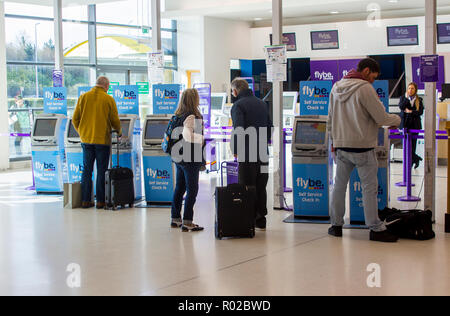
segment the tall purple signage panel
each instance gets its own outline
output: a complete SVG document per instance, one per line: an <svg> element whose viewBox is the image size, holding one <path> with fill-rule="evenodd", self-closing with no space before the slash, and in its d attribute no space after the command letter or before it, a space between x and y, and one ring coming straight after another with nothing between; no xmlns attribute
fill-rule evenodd
<svg viewBox="0 0 450 316"><path fill-rule="evenodd" d="M439 78L439 56L437 55L426 55L420 57L420 65L421 81L424 82L438 82Z"/></svg>
<svg viewBox="0 0 450 316"><path fill-rule="evenodd" d="M296 33L283 33L282 44L287 46L287 51L297 51L296 38ZM272 47L273 43L273 36L274 35L270 34L270 44Z"/></svg>
<svg viewBox="0 0 450 316"><path fill-rule="evenodd" d="M200 109L203 116L203 117L205 128L209 128L211 125L211 84L207 83L201 83L199 84L195 84L194 87L198 91L200 99Z"/></svg>
<svg viewBox="0 0 450 316"><path fill-rule="evenodd" d="M400 46L419 45L418 30L418 25L413 25L411 26L399 26L387 27L387 32L388 46Z"/></svg>
<svg viewBox="0 0 450 316"><path fill-rule="evenodd" d="M421 80L420 59L420 57L413 57L412 60L412 67L413 81L418 84L419 89L421 90L425 89L425 84ZM438 67L438 75L437 88L440 93L442 90L442 86L445 82L445 65L444 58L443 56L439 56Z"/></svg>

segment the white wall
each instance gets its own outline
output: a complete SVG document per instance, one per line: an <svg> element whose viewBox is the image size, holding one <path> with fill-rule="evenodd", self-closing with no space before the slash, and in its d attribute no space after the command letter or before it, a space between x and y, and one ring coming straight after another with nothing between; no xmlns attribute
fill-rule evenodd
<svg viewBox="0 0 450 316"><path fill-rule="evenodd" d="M0 170L4 170L9 168L9 137L3 136L9 132L8 124L7 87L6 60L5 28L4 9L4 3L0 1L0 135Z"/></svg>
<svg viewBox="0 0 450 316"><path fill-rule="evenodd" d="M204 51L205 53L204 44L204 17L194 17L190 18L185 18L177 21L178 27L177 37L178 39L177 43L178 47L178 65L179 69L178 73L178 77L175 82L185 84L187 87L187 79L186 70L200 70L203 81L204 81L205 67L204 58L205 60Z"/></svg>
<svg viewBox="0 0 450 316"><path fill-rule="evenodd" d="M178 20L178 46L179 82L187 84L186 70L200 70L203 82L211 83L213 92L219 92L226 91L226 86L230 80L230 59L251 58L251 47L250 42L251 32L250 23L207 17L193 17Z"/></svg>
<svg viewBox="0 0 450 316"><path fill-rule="evenodd" d="M251 48L249 40L251 36L251 23L243 22L207 17L205 17L205 78L206 82L211 83L213 92L223 92L228 91L228 86L230 83L230 59L246 59L251 57Z"/></svg>

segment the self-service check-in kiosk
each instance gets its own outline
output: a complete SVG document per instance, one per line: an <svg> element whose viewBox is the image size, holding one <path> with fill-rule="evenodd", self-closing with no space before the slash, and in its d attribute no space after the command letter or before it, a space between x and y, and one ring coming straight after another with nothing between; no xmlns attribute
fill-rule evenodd
<svg viewBox="0 0 450 316"><path fill-rule="evenodd" d="M121 167L129 168L133 171L134 177L134 187L136 200L140 200L142 197L142 172L140 154L141 156L141 129L139 115L119 115L122 129L122 139L119 144L120 152L119 162ZM117 153L115 149L118 141L117 138L113 137L112 142L112 157L113 167L117 166Z"/></svg>
<svg viewBox="0 0 450 316"><path fill-rule="evenodd" d="M81 182L82 178L83 168L83 151L80 137L78 133L74 127L72 123L72 119L68 119L67 123L65 135L65 143L66 157L68 173L68 183L74 183Z"/></svg>
<svg viewBox="0 0 450 316"><path fill-rule="evenodd" d="M296 218L312 218L320 220L329 220L329 206L333 169L333 165L332 161L329 157L329 137L327 129L327 116L300 116L295 118L292 145L292 165L294 201L294 214Z"/></svg>
<svg viewBox="0 0 450 316"><path fill-rule="evenodd" d="M378 172L378 209L383 209L388 206L389 198L390 171L389 168L390 151L389 130L380 127L378 137L378 145L375 150L379 167ZM354 225L361 225L365 223L365 219L364 212L362 194L362 185L356 169L352 173L350 179L350 222Z"/></svg>
<svg viewBox="0 0 450 316"><path fill-rule="evenodd" d="M283 127L286 128L293 128L294 119L296 114L295 114L298 97L299 92L284 92L283 95Z"/></svg>
<svg viewBox="0 0 450 316"><path fill-rule="evenodd" d="M142 139L144 176L145 186L145 194L147 205L170 205L172 201L175 187L175 174L174 165L170 156L165 153L162 149L161 144L171 116L159 115L152 115L147 117L144 126L144 131Z"/></svg>
<svg viewBox="0 0 450 316"><path fill-rule="evenodd" d="M230 116L230 115L226 113L225 109L226 105L227 95L226 93L212 93L211 96L211 114L212 112L211 126L216 127L229 126Z"/></svg>
<svg viewBox="0 0 450 316"><path fill-rule="evenodd" d="M43 114L35 117L32 133L32 159L36 192L39 193L61 193L64 189L64 181L67 177L67 171L65 163L64 135L67 120L67 116L56 114Z"/></svg>

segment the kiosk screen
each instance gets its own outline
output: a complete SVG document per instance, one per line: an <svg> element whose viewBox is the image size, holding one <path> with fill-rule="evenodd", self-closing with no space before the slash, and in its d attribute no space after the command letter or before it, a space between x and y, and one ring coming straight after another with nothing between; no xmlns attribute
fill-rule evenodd
<svg viewBox="0 0 450 316"><path fill-rule="evenodd" d="M284 96L283 99L283 108L284 110L288 110L293 111L295 108L294 101L295 97L293 96Z"/></svg>
<svg viewBox="0 0 450 316"><path fill-rule="evenodd" d="M121 122L122 131L123 137L127 138L129 137L130 121L131 120L123 120L119 121Z"/></svg>
<svg viewBox="0 0 450 316"><path fill-rule="evenodd" d="M145 133L145 139L152 140L161 140L164 138L164 134L166 131L169 121L165 120L148 120L146 124Z"/></svg>
<svg viewBox="0 0 450 316"><path fill-rule="evenodd" d="M55 131L57 120L55 119L37 119L35 123L34 132L33 136L38 137L51 137L55 136Z"/></svg>
<svg viewBox="0 0 450 316"><path fill-rule="evenodd" d="M70 121L68 133L68 138L80 138L79 134L78 133L74 127L72 123L72 121Z"/></svg>
<svg viewBox="0 0 450 316"><path fill-rule="evenodd" d="M307 145L321 145L325 144L326 138L325 140L326 134L326 122L297 122L295 140L296 144Z"/></svg>
<svg viewBox="0 0 450 316"><path fill-rule="evenodd" d="M211 99L211 110L216 110L221 111L222 109L223 101L223 97L219 96L212 96Z"/></svg>

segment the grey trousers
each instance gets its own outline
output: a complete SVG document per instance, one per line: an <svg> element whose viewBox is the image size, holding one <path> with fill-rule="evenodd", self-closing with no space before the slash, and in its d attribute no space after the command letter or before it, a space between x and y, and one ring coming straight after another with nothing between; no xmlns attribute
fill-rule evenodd
<svg viewBox="0 0 450 316"><path fill-rule="evenodd" d="M386 230L385 223L380 220L378 214L378 180L377 176L378 170L378 165L376 155L374 150L363 153L354 153L338 150L336 157L337 167L334 187L331 198L331 206L330 213L331 221L333 226L344 226L345 202L347 187L352 171L356 166L361 182L363 199L363 203L366 225L373 231L378 232Z"/></svg>

